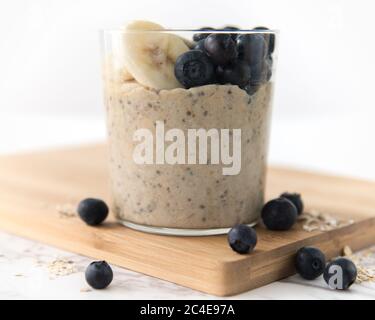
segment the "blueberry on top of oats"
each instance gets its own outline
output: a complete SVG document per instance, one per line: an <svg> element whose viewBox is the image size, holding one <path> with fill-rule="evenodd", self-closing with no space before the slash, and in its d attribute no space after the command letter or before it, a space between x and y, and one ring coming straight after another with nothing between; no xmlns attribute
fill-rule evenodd
<svg viewBox="0 0 375 320"><path fill-rule="evenodd" d="M214 65L207 56L207 55L200 50L190 50L179 56L176 62L175 67L175 75L179 82L187 88L205 85L211 83L214 77Z"/></svg>

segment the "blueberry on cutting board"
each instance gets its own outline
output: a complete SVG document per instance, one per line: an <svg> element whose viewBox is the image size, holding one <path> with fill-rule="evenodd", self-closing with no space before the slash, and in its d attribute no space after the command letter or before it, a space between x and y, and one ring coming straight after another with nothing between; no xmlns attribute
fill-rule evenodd
<svg viewBox="0 0 375 320"><path fill-rule="evenodd" d="M303 278L308 280L312 280L320 276L323 272L325 267L326 261L325 256L318 248L310 247L304 247L299 249L296 255L295 262L295 267L298 274Z"/></svg>
<svg viewBox="0 0 375 320"><path fill-rule="evenodd" d="M257 235L254 229L244 224L240 224L235 226L229 231L228 236L228 242L231 248L238 253L245 254L253 251L257 243Z"/></svg>
<svg viewBox="0 0 375 320"><path fill-rule="evenodd" d="M107 262L105 261L94 261L88 266L85 273L85 277L87 282L92 288L97 289L103 289L105 288L112 282L113 278L113 272L111 268Z"/></svg>
<svg viewBox="0 0 375 320"><path fill-rule="evenodd" d="M298 193L293 193L285 192L280 195L280 197L288 198L287 199L289 200L296 206L298 215L300 215L303 213L304 205L300 194Z"/></svg>
<svg viewBox="0 0 375 320"><path fill-rule="evenodd" d="M326 267L323 274L324 279L330 288L338 290L347 290L355 281L357 277L357 269L355 265L351 260L344 258L338 258L329 263Z"/></svg>
<svg viewBox="0 0 375 320"><path fill-rule="evenodd" d="M261 214L262 220L264 224L269 230L282 231L289 230L293 226L296 221L297 217L297 210L294 204L290 200L281 197L270 201L265 204L262 210Z"/></svg>
<svg viewBox="0 0 375 320"><path fill-rule="evenodd" d="M87 224L92 226L97 225L101 223L106 219L108 215L109 209L107 205L103 200L92 198L88 198L83 200L79 203L77 211L81 219Z"/></svg>

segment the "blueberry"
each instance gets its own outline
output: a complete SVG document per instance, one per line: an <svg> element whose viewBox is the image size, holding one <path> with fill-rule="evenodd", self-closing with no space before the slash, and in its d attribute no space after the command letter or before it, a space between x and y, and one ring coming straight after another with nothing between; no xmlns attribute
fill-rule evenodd
<svg viewBox="0 0 375 320"><path fill-rule="evenodd" d="M288 230L293 226L296 221L297 217L297 210L292 202L285 198L277 198L266 203L263 208L261 214L263 222L268 229L281 231L282 230Z"/></svg>
<svg viewBox="0 0 375 320"><path fill-rule="evenodd" d="M105 220L108 215L109 210L107 204L103 200L91 198L88 198L83 200L79 203L77 211L81 219L89 225L97 225L101 223Z"/></svg>
<svg viewBox="0 0 375 320"><path fill-rule="evenodd" d="M272 61L267 58L261 61L260 62L260 63L253 65L250 66L251 70L251 78L250 83L253 85L259 85L265 83L271 79L272 75Z"/></svg>
<svg viewBox="0 0 375 320"><path fill-rule="evenodd" d="M299 249L296 255L295 263L295 267L298 274L300 274L303 278L308 280L312 280L318 277L323 273L326 263L325 256L319 249L312 247L304 247Z"/></svg>
<svg viewBox="0 0 375 320"><path fill-rule="evenodd" d="M218 78L220 83L225 84L230 84L237 85L243 87L250 82L251 72L250 67L245 61L238 60L232 64L225 66L218 66L216 72Z"/></svg>
<svg viewBox="0 0 375 320"><path fill-rule="evenodd" d="M266 78L267 82L271 80L270 79L272 78L272 69L268 69Z"/></svg>
<svg viewBox="0 0 375 320"><path fill-rule="evenodd" d="M235 26L227 25L229 26L225 26L222 30L229 31L237 31L241 29Z"/></svg>
<svg viewBox="0 0 375 320"><path fill-rule="evenodd" d="M225 26L222 30L227 31L234 31L234 33L231 33L231 36L234 41L235 41L238 33L235 32L240 30L241 29L235 26L233 26L227 25L229 26Z"/></svg>
<svg viewBox="0 0 375 320"><path fill-rule="evenodd" d="M340 290L345 290L349 288L355 281L357 277L357 269L355 265L351 260L344 258L338 258L327 265L324 271L323 276L325 281L329 286L330 288Z"/></svg>
<svg viewBox="0 0 375 320"><path fill-rule="evenodd" d="M269 58L266 58L266 60L267 66L266 64L267 70L266 81L270 81L270 80L272 77L272 73L273 59L271 57L267 57Z"/></svg>
<svg viewBox="0 0 375 320"><path fill-rule="evenodd" d="M208 37L211 34L206 32L200 32L202 33L197 33L193 35L193 40L197 42ZM208 27L204 27L197 30L202 31L212 31L216 29L209 27Z"/></svg>
<svg viewBox="0 0 375 320"><path fill-rule="evenodd" d="M294 204L297 209L298 216L299 215L301 215L303 213L304 205L300 194L296 193L283 192L280 196L281 197L287 198L289 200Z"/></svg>
<svg viewBox="0 0 375 320"><path fill-rule="evenodd" d="M258 91L260 87L259 85L251 85L250 83L243 87L243 88L248 94L249 95L251 96L252 95Z"/></svg>
<svg viewBox="0 0 375 320"><path fill-rule="evenodd" d="M179 82L186 88L200 86L212 83L214 76L214 65L204 52L197 50L191 50L184 53L177 58L175 66L175 75Z"/></svg>
<svg viewBox="0 0 375 320"><path fill-rule="evenodd" d="M195 50L199 50L203 52L205 52L204 45L205 40L203 39L201 40L200 40L195 44L194 49Z"/></svg>
<svg viewBox="0 0 375 320"><path fill-rule="evenodd" d="M275 46L275 34L273 33L269 33L271 34L264 34L265 39L268 44L268 54L270 55L274 52ZM270 29L269 28L260 26L253 29L254 30L266 31Z"/></svg>
<svg viewBox="0 0 375 320"><path fill-rule="evenodd" d="M87 282L92 288L97 289L103 289L105 288L112 282L113 278L113 273L111 268L109 264L105 261L95 261L91 263L90 263L85 272L85 277Z"/></svg>
<svg viewBox="0 0 375 320"><path fill-rule="evenodd" d="M235 251L241 254L249 253L253 251L257 243L257 237L256 233L254 229L244 224L240 224L235 226L229 231L228 236L228 242L231 248Z"/></svg>
<svg viewBox="0 0 375 320"><path fill-rule="evenodd" d="M236 42L237 42L238 58L247 61L251 66L256 65L262 62L266 58L268 50L266 41L262 34L238 34Z"/></svg>
<svg viewBox="0 0 375 320"><path fill-rule="evenodd" d="M206 52L211 58L215 64L220 65L225 65L236 59L237 55L237 51L235 42L232 38L230 34L210 34L205 40L205 48Z"/></svg>

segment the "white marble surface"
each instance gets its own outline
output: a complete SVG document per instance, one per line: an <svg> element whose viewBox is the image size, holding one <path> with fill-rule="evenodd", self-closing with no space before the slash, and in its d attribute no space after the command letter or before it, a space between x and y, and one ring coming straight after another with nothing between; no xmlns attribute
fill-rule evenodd
<svg viewBox="0 0 375 320"><path fill-rule="evenodd" d="M161 280L117 267L113 267L114 279L111 285L105 290L89 290L84 278L84 270L91 260L85 257L62 251L52 247L4 233L0 232L0 288L0 299L7 299L220 299L218 298ZM348 292L339 292L328 289L322 277L316 280L307 282L297 275L230 298L228 299L375 299L375 283L354 284ZM73 260L76 272L63 276L56 276L48 270L48 264L57 259Z"/></svg>
<svg viewBox="0 0 375 320"><path fill-rule="evenodd" d="M94 290L87 291L83 273L90 260L84 257L66 252L32 241L20 238L0 231L0 299L207 299L216 298L193 290L127 270L114 267L114 281L108 289L100 291ZM311 119L292 119L278 120L273 127L270 158L272 163L284 164L371 179L375 179L374 163L375 155L374 150L365 150L365 146L370 145L370 139L375 135L375 129L367 118L363 120L357 130L346 130L355 122L356 116L345 115L340 119L325 119L319 122L319 131ZM105 132L102 117L84 118L74 117L2 114L0 118L0 155L57 146L100 141L104 140ZM309 282L302 280L298 275L245 293L231 298L246 299L375 299L375 283L354 284L348 292L339 292L328 289L322 278ZM56 277L50 274L47 265L57 258L65 258L73 261L77 271L69 275ZM287 148L289 140L301 147L295 151ZM331 130L332 122L335 121L335 130ZM334 144L336 152L329 152ZM325 136L322 132L331 133ZM295 135L299 131L304 134ZM366 157L361 153L366 151Z"/></svg>

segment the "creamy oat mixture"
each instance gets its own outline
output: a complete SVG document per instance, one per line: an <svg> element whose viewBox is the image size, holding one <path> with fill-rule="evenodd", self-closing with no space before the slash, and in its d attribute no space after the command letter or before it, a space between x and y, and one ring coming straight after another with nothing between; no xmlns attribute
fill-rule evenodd
<svg viewBox="0 0 375 320"><path fill-rule="evenodd" d="M231 85L208 85L189 89L155 90L146 88L134 82L129 81L121 85L108 86L106 95L110 149L110 165L114 212L121 219L142 225L181 228L209 228L230 227L237 223L254 223L258 218L263 202L267 145L268 138L272 83L263 84L257 92L251 96L237 86ZM155 122L159 120L165 122L165 130L172 128L179 128L185 131L191 128L240 128L242 132L242 169L238 175L230 176L222 175L222 165L137 165L133 160L132 155L136 142L133 141L133 133L140 128L155 130Z"/></svg>

